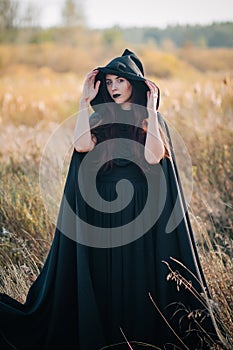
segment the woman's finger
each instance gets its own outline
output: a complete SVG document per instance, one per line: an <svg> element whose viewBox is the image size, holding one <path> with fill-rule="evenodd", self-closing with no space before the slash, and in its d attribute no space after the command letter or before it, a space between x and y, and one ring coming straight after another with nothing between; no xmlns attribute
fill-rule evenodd
<svg viewBox="0 0 233 350"><path fill-rule="evenodd" d="M98 92L100 84L101 84L101 82L99 79L96 83L95 88L95 92Z"/></svg>
<svg viewBox="0 0 233 350"><path fill-rule="evenodd" d="M98 70L94 70L96 71L92 71L88 73L86 77L86 81L94 79L98 73Z"/></svg>
<svg viewBox="0 0 233 350"><path fill-rule="evenodd" d="M151 97L152 95L154 99L157 99L158 97L158 89L154 84L152 85L151 83L150 88Z"/></svg>
<svg viewBox="0 0 233 350"><path fill-rule="evenodd" d="M153 83L147 80L146 82L150 90L153 94L158 94L158 90L157 86Z"/></svg>

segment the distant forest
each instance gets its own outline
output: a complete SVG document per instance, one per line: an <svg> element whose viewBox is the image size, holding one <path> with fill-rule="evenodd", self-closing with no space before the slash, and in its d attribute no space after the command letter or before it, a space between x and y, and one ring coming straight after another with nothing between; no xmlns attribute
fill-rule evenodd
<svg viewBox="0 0 233 350"><path fill-rule="evenodd" d="M149 28L136 28L121 29L123 35L125 39L135 43L141 43L151 41L155 43L159 47L166 46L170 40L176 47L183 47L187 45L193 45L199 47L233 47L233 22L227 22L223 23L213 23L210 25L185 25L168 26L164 29L148 27Z"/></svg>
<svg viewBox="0 0 233 350"><path fill-rule="evenodd" d="M98 42L110 47L120 43L142 44L154 46L168 51L174 48L192 47L209 48L233 48L233 22L225 22L223 23L213 23L209 25L181 25L167 26L166 28L150 27L131 27L125 28L118 26L114 26L110 28L100 29L93 29L83 26L62 26L50 28L33 27L13 28L2 30L0 34L0 43L36 43L49 42L70 44L73 46L79 46L83 44L83 41L89 42L91 39L92 45Z"/></svg>

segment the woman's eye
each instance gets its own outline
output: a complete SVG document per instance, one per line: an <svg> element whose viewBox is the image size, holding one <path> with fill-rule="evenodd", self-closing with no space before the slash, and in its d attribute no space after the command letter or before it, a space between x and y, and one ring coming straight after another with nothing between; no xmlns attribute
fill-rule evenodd
<svg viewBox="0 0 233 350"><path fill-rule="evenodd" d="M111 81L106 81L106 85L111 85Z"/></svg>
<svg viewBox="0 0 233 350"><path fill-rule="evenodd" d="M120 78L117 80L120 82L124 82L124 79Z"/></svg>

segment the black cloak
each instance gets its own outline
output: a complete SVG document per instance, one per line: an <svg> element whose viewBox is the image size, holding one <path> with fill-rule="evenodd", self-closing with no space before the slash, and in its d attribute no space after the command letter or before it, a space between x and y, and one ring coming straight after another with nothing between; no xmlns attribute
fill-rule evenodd
<svg viewBox="0 0 233 350"><path fill-rule="evenodd" d="M130 343L133 349L146 349L145 343L152 344L162 349L209 349L211 342L209 336L216 340L216 335L213 324L207 305L209 294L199 260L174 154L168 128L162 116L158 113L159 123L169 142L171 151L171 157L162 159L159 164L151 165L147 178L137 164L121 157L115 160L115 167L111 170L99 172L96 178L96 186L100 196L106 201L108 207L117 198L116 185L119 180L128 179L132 185L124 187L120 197L130 193L134 195L122 211L106 212L91 207L83 198L83 193L88 196L93 189L90 179L86 174L86 168L81 166L90 152L77 152L74 148L72 155L60 206L54 238L43 269L29 291L25 304L20 303L3 293L0 299L0 349L35 350L99 350L105 347L116 349L128 349L123 333ZM143 211L149 192L147 185L148 178L152 183L152 204L142 220L137 223L132 230L127 231L128 243L119 230L117 240L111 230L131 223ZM95 232L90 233L86 222L96 228L103 228L109 232L111 239L106 235L95 237ZM129 135L127 126L119 124L115 126L120 135L127 139ZM105 141L101 126L94 131L99 145ZM142 235L140 232L151 219L151 225ZM196 292L196 298L191 291L192 287ZM153 220L154 207L157 218ZM140 233L134 238L135 231ZM203 328L210 336L205 335ZM130 149L123 148L127 153ZM206 298L199 294L204 293Z"/></svg>

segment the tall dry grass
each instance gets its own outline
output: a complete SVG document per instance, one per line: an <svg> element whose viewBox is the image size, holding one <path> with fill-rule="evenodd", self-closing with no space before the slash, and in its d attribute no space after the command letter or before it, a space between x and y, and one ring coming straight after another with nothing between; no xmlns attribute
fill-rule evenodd
<svg viewBox="0 0 233 350"><path fill-rule="evenodd" d="M0 179L0 290L23 302L30 286L40 271L52 240L55 227L44 207L43 199L40 192L39 173L42 151L50 135L61 122L76 112L84 74L83 68L59 69L52 69L68 62L74 52L70 49L68 58L61 57L54 66L48 58L40 64L22 56L22 62L14 57L17 49L8 47L1 73L0 80ZM203 74L194 67L191 59L185 64L179 57L165 54L156 54L145 49L140 51L145 61L146 70L150 76L160 86L162 94L160 111L169 123L182 136L192 161L192 169L193 183L187 183L188 191L193 184L192 197L189 207L192 223L203 268L217 312L220 325L229 348L233 348L233 324L232 320L233 300L233 271L232 248L233 229L232 208L233 186L233 164L232 160L233 140L233 79L232 68L210 72ZM186 160L181 154L178 159L185 186L185 172ZM101 63L97 62L85 62L86 72ZM152 67L155 59L161 68L161 75ZM210 62L212 57L210 52L209 57Z"/></svg>

